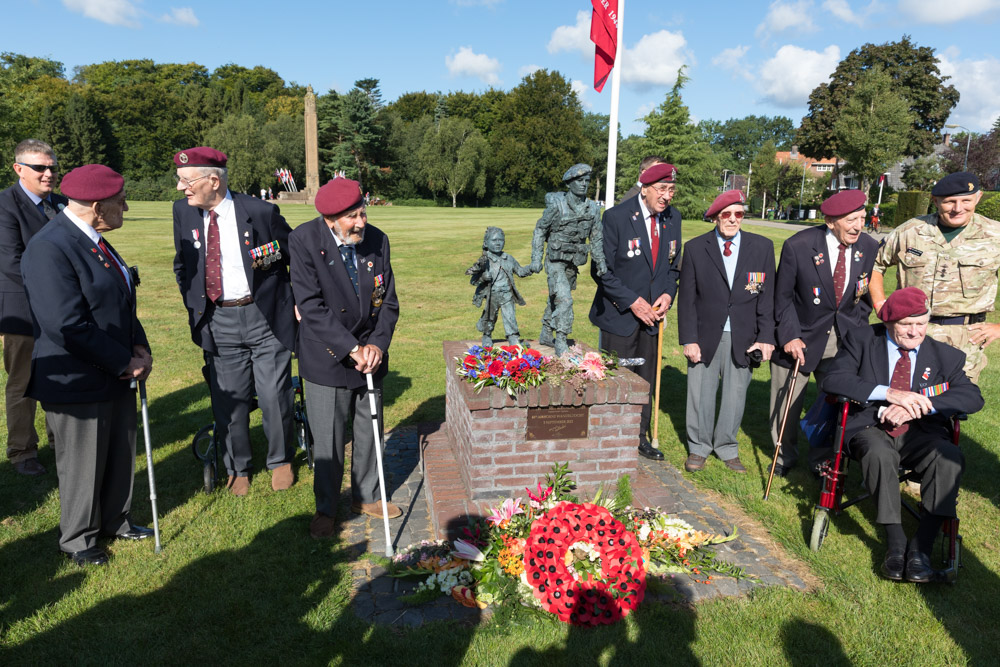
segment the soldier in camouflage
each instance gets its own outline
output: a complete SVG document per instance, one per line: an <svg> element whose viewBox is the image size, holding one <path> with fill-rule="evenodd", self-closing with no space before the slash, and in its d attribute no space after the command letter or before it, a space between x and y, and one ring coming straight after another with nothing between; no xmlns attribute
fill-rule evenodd
<svg viewBox="0 0 1000 667"><path fill-rule="evenodd" d="M542 320L542 329L539 339L540 344L553 345L557 356L568 350L567 336L571 333L574 315L571 291L575 290L580 267L587 262L588 255L592 256L596 275L603 275L607 270L604 254L599 203L585 199L590 180L591 166L576 163L563 176L563 181L568 187L568 192L546 193L546 208L536 225L533 236L531 272L541 272L543 253L548 282L549 298Z"/></svg>
<svg viewBox="0 0 1000 667"><path fill-rule="evenodd" d="M970 172L957 172L942 178L931 191L938 213L913 218L894 230L884 240L877 256L870 285L870 291L875 309L879 310L885 301L884 274L890 265L898 265L898 287L918 287L929 296L931 317L927 335L961 349L967 356L964 372L974 383L988 363L984 348L1000 336L1000 324L986 322L987 314L994 310L1000 265L1000 223L975 213L975 208L982 195L978 178Z"/></svg>

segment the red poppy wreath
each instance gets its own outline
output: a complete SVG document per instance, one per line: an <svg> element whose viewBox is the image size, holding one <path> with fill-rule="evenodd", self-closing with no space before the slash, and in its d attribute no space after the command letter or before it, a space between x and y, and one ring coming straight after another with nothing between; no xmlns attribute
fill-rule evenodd
<svg viewBox="0 0 1000 667"><path fill-rule="evenodd" d="M645 567L640 546L635 536L604 507L588 503L581 504L562 502L533 523L524 556L526 578L541 606L565 622L583 626L615 623L637 607L643 599L646 586ZM584 569L582 577L574 561L574 552L589 552L592 559L599 555L600 571L592 574Z"/></svg>

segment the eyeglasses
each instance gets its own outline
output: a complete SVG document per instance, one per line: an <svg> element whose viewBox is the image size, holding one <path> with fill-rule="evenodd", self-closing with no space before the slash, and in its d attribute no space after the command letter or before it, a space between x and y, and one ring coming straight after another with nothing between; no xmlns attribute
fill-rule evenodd
<svg viewBox="0 0 1000 667"><path fill-rule="evenodd" d="M179 183L183 183L186 188L190 188L193 184L209 176L209 174L204 175L194 179L190 180L175 174L175 181Z"/></svg>
<svg viewBox="0 0 1000 667"><path fill-rule="evenodd" d="M719 213L718 216L719 219L725 221L732 217L737 221L739 221L743 219L745 215L743 211L738 210L736 211L724 211Z"/></svg>
<svg viewBox="0 0 1000 667"><path fill-rule="evenodd" d="M54 174L58 173L59 169L58 164L48 165L34 164L30 164L19 162L14 163L21 166L27 167L38 173L43 174L47 170L51 171Z"/></svg>
<svg viewBox="0 0 1000 667"><path fill-rule="evenodd" d="M658 184L650 186L657 194L662 195L673 195L675 192L675 187L673 186L661 184Z"/></svg>

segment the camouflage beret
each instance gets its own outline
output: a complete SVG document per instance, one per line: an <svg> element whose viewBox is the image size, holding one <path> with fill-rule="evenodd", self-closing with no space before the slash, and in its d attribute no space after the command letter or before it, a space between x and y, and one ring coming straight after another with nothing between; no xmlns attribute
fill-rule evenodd
<svg viewBox="0 0 1000 667"><path fill-rule="evenodd" d="M562 178L562 182L567 182L575 179L581 176L589 174L592 172L592 168L588 165L580 163L581 164L576 164L569 168L564 174Z"/></svg>

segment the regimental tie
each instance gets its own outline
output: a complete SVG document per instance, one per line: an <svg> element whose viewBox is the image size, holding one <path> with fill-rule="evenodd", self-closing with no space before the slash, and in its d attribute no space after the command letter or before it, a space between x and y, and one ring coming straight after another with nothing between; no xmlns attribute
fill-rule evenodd
<svg viewBox="0 0 1000 667"><path fill-rule="evenodd" d="M222 283L221 246L217 214L214 210L209 212L209 222L206 241L205 270L205 280L206 296L211 302L215 302L221 298L223 293Z"/></svg>
<svg viewBox="0 0 1000 667"><path fill-rule="evenodd" d="M58 213L58 212L48 199L42 199L38 205L40 211L45 215L48 220L52 220Z"/></svg>
<svg viewBox="0 0 1000 667"><path fill-rule="evenodd" d="M727 257L731 256L732 252L731 248L734 243L730 240L725 240L724 243L724 248L723 255Z"/></svg>
<svg viewBox="0 0 1000 667"><path fill-rule="evenodd" d="M659 245L658 222L658 215L653 213L650 217L651 256L652 265L655 270L658 254Z"/></svg>
<svg viewBox="0 0 1000 667"><path fill-rule="evenodd" d="M107 246L101 237L98 242L99 247L108 261L108 263L115 267L115 272L118 276L125 284L126 288L128 288L128 282L124 274L124 268Z"/></svg>
<svg viewBox="0 0 1000 667"><path fill-rule="evenodd" d="M339 249L356 294L359 296L359 280L355 257L355 249L353 245L341 245Z"/></svg>
<svg viewBox="0 0 1000 667"><path fill-rule="evenodd" d="M910 351L899 347L900 358L896 363L890 381L890 388L902 391L910 391L911 377L911 363L909 355ZM887 434L893 437L899 436L905 433L909 428L909 424L905 423L895 428L887 429Z"/></svg>
<svg viewBox="0 0 1000 667"><path fill-rule="evenodd" d="M834 273L834 289L836 304L839 307L843 297L846 279L846 260L849 254L847 245L843 243L839 244L839 252L837 262ZM907 391L908 389L908 381L907 383Z"/></svg>

